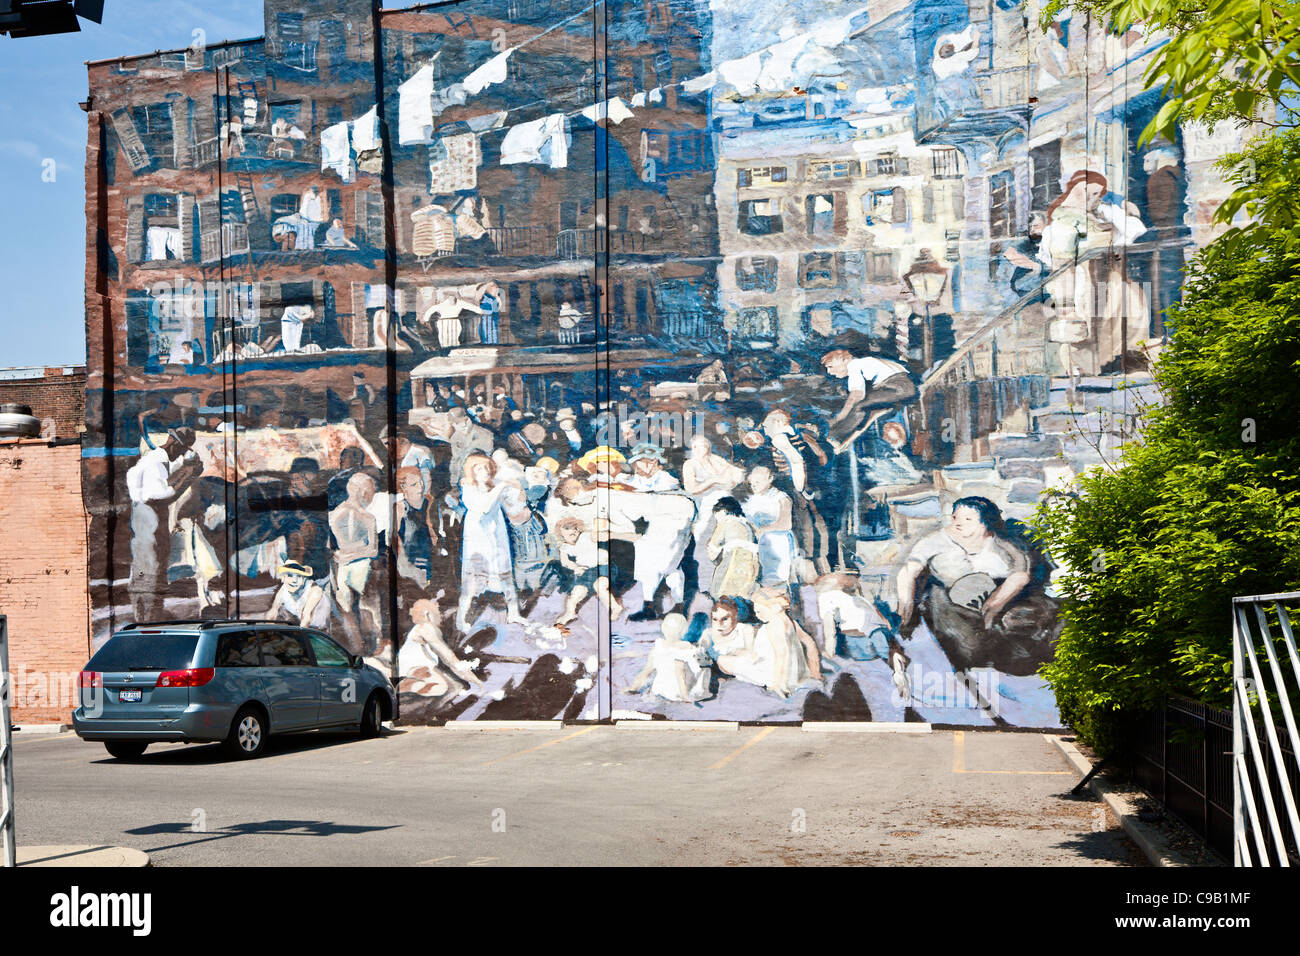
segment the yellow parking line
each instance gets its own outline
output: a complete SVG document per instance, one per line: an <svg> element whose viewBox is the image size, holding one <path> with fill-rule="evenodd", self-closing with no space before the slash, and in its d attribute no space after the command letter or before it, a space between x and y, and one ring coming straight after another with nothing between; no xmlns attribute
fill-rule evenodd
<svg viewBox="0 0 1300 956"><path fill-rule="evenodd" d="M724 766L743 752L753 746L776 730L776 727L767 727L756 734L735 750L723 758L708 767L707 769L718 769Z"/></svg>
<svg viewBox="0 0 1300 956"><path fill-rule="evenodd" d="M1043 771L1021 770L969 770L965 768L965 731L955 731L954 736L954 744L952 764L952 772L966 774L1023 775L1076 775L1071 771Z"/></svg>
<svg viewBox="0 0 1300 956"><path fill-rule="evenodd" d="M509 754L484 762L481 766L486 766L543 749L591 732L598 729L598 726L591 726L575 732L520 751Z"/></svg>

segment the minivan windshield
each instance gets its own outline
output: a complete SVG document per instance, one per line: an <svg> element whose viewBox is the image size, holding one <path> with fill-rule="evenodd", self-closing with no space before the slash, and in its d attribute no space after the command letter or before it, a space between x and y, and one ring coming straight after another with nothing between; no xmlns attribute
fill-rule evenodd
<svg viewBox="0 0 1300 956"><path fill-rule="evenodd" d="M96 652L86 667L90 671L101 672L175 670L190 668L193 660L199 635L191 633L151 633L126 631L118 633Z"/></svg>

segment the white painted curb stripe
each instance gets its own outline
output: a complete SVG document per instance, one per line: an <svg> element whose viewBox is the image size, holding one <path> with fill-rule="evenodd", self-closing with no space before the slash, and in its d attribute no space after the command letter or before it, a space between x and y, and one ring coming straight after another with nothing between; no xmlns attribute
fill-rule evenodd
<svg viewBox="0 0 1300 956"><path fill-rule="evenodd" d="M479 730L560 730L569 728L559 720L507 721L481 720L466 720L464 721L448 721L443 725L443 729L468 731Z"/></svg>

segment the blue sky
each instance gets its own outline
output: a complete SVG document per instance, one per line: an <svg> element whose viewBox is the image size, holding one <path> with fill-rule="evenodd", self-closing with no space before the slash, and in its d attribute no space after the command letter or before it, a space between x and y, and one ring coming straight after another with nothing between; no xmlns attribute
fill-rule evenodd
<svg viewBox="0 0 1300 956"><path fill-rule="evenodd" d="M87 119L78 104L87 97L86 60L189 46L196 28L204 29L208 43L262 34L262 0L226 0L204 3L181 0L107 0L103 25L84 23L80 33L49 37L15 39L0 36L0 140L0 220L8 226L0 243L0 287L5 291L0 310L0 366L80 364L85 360L84 303L84 166ZM54 182L42 180L47 158L53 160Z"/></svg>

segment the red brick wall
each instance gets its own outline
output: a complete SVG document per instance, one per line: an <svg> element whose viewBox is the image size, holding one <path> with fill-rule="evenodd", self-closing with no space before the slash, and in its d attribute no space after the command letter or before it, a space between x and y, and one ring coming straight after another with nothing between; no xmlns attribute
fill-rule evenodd
<svg viewBox="0 0 1300 956"><path fill-rule="evenodd" d="M17 403L31 407L33 415L42 421L54 419L56 427L55 438L77 437L85 423L85 369L81 368L70 374L64 374L63 367L46 368L44 378L13 380L0 380L0 404Z"/></svg>
<svg viewBox="0 0 1300 956"><path fill-rule="evenodd" d="M81 494L80 445L55 446L36 440L0 442L0 613L8 617L10 668L15 680L14 720L21 723L69 722L74 703L73 696L59 697L60 682L75 695L75 676L89 657L85 521Z"/></svg>

